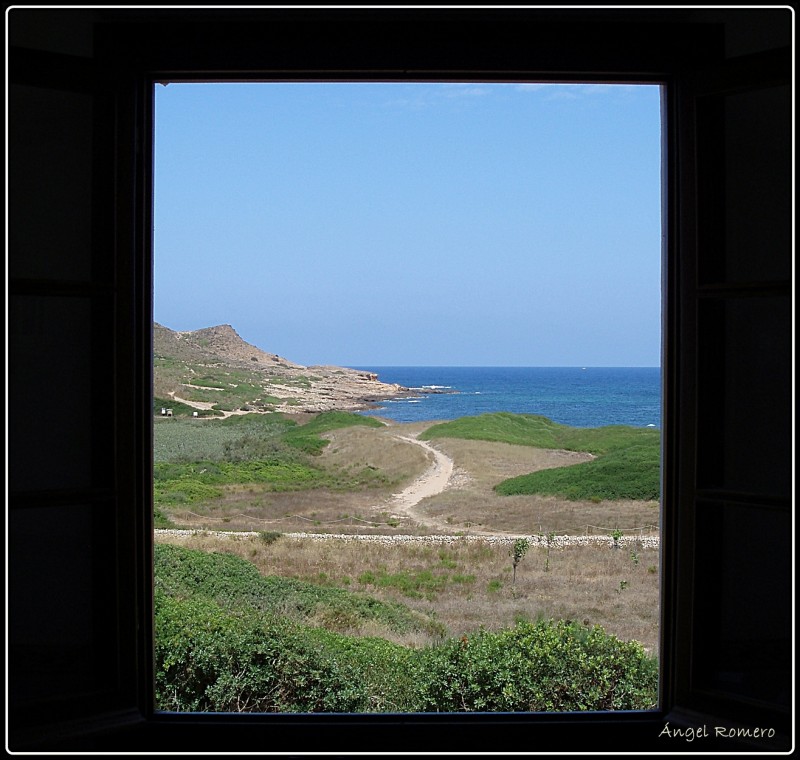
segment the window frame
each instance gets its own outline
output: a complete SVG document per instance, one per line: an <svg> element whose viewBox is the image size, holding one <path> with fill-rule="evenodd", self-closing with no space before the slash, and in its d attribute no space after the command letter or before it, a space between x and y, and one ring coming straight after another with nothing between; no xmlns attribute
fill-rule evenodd
<svg viewBox="0 0 800 760"><path fill-rule="evenodd" d="M695 396L697 321L694 277L698 259L694 97L703 83L694 73L724 67L724 12L699 17L662 10L440 10L426 12L387 10L103 10L92 20L96 30L91 73L97 103L98 188L115 200L111 215L105 202L94 218L96 236L113 247L115 442L116 565L111 585L118 605L116 655L107 657L108 667L116 669L119 686L113 704L90 703L68 730L45 728L45 740L60 749L202 752L292 747L310 741L312 751L357 753L391 748L393 752L601 751L762 750L765 743L707 742L677 746L660 737L664 728L743 724L772 725L788 737L789 717L763 706L744 704L696 688L687 672L699 632L692 629L695 597L694 521L697 444ZM627 713L355 715L165 714L154 710L152 562L152 305L153 91L155 82L166 81L592 81L661 84L663 96L663 326L661 679L658 711ZM30 726L52 726L54 717L43 714L29 719ZM741 65L748 79L752 60ZM45 77L56 70L48 60ZM783 58L772 67L784 71Z"/></svg>
<svg viewBox="0 0 800 760"><path fill-rule="evenodd" d="M491 750L503 735L512 747L526 746L523 737L528 729L535 729L538 736L557 736L569 725L579 746L614 745L613 734L623 746L640 731L646 747L667 723L691 726L696 719L677 707L682 702L692 703L693 687L675 663L691 656L692 646L686 624L693 614L688 608L683 568L691 563L686 547L694 529L669 507L683 500L688 504L689 478L694 476L694 462L686 462L687 452L693 451L695 431L685 428L680 410L693 386L687 374L696 370L679 360L688 325L696 319L690 299L683 298L696 265L690 262L698 255L693 240L687 240L687 208L695 199L687 180L697 169L682 144L694 136L685 118L694 94L694 81L687 78L686 46L679 50L635 51L641 60L626 70L587 70L588 58L579 69L556 68L504 71L468 63L469 70L441 70L441 57L425 44L421 57L431 56L430 70L414 74L412 68L392 60L385 66L357 63L327 64L328 49L321 52L311 72L305 59L306 45L292 46L293 17L289 16L282 29L291 39L280 47L283 56L303 53L277 71L248 56L253 52L245 45L245 57L226 48L221 55L208 55L208 45L193 64L189 50L187 64L171 66L172 55L182 56L184 52L160 47L150 64L139 69L141 134L148 137L138 151L147 161L140 169L148 196L152 195L152 145L154 85L164 81L411 81L486 82L497 81L643 83L658 84L662 87L663 205L662 221L664 240L662 252L664 324L662 454L661 626L659 708L655 711L614 714L429 715L247 716L248 726L291 731L310 724L337 737L356 727L363 738L391 727L409 729L428 738L417 747L434 747L441 732L471 735L467 746ZM205 715L200 718L152 712L151 721L165 731L189 730L198 722L212 726L223 735L232 728L230 716ZM719 29L713 26L692 30L709 49L690 65L710 68L721 61ZM592 32L591 26L579 30L564 18L552 22L560 29L564 23L578 39ZM150 275L152 264L152 240L142 237L142 250ZM371 30L373 20L354 15L348 23ZM150 206L142 209L142 227L150 228ZM220 29L209 38L224 44L229 40ZM243 28L234 23L232 38L242 39ZM233 55L227 69L218 66L228 53ZM686 43L696 57L695 38ZM712 697L705 700L710 709L718 702ZM491 740L477 739L478 732L492 736ZM160 38L172 39L168 26ZM551 48L544 58L558 57ZM597 741L604 732L610 743ZM141 289L151 293L151 280ZM370 60L384 60L383 51ZM504 31L511 14L500 23ZM613 61L622 69L626 62ZM426 33L422 44L432 40ZM460 51L466 61L472 56ZM399 15L394 23L405 23ZM615 35L606 29L610 41ZM243 716L235 717L239 727Z"/></svg>

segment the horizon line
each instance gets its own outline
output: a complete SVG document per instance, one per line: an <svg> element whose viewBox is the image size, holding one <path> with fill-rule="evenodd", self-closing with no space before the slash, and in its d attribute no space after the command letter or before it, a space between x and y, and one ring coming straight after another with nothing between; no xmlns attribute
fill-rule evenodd
<svg viewBox="0 0 800 760"><path fill-rule="evenodd" d="M348 367L357 369L376 368L439 368L443 369L454 368L527 368L590 369L634 369L638 368L661 369L662 365L658 364L654 365L613 365L609 364L597 365L583 365L577 364L573 365L515 364L436 364L432 365L426 364L380 364L359 362L339 366Z"/></svg>

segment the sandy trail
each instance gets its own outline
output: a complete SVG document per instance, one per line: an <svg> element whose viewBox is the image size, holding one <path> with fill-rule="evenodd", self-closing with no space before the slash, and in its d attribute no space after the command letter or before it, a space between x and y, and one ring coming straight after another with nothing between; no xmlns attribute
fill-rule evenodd
<svg viewBox="0 0 800 760"><path fill-rule="evenodd" d="M418 446L424 449L432 456L433 460L429 469L404 490L393 496L390 505L395 517L403 516L408 517L421 524L431 528L439 529L443 527L441 523L435 519L426 517L413 508L423 500L440 493L448 486L454 470L454 464L452 459L429 444L414 437L397 435L396 438Z"/></svg>
<svg viewBox="0 0 800 760"><path fill-rule="evenodd" d="M433 460L428 470L401 492L393 496L388 507L393 510L393 517L407 517L428 528L436 530L451 530L452 527L433 517L427 516L415 507L426 498L434 496L445 490L450 483L454 473L454 463L451 458L431 445L412 436L394 435L395 438L421 447L432 456ZM517 534L500 531L490 531L470 528L470 534L474 536L501 538L513 537Z"/></svg>

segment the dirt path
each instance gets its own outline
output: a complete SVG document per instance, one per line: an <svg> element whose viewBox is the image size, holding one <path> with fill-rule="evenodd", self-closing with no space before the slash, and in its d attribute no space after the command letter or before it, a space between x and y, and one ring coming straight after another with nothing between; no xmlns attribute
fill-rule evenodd
<svg viewBox="0 0 800 760"><path fill-rule="evenodd" d="M417 509L418 505L427 498L440 494L452 484L456 469L452 458L428 443L420 440L416 437L429 427L431 423L419 427L414 426L408 431L409 435L393 434L394 438L423 448L432 459L430 467L409 486L401 492L394 495L389 503L382 507L391 510L393 518L402 517L412 520L422 526L437 531L451 531L453 526L439 517L425 514L421 509ZM496 539L510 539L522 535L517 531L505 531L501 529L481 530L471 525L469 532L472 536ZM575 457L575 463L584 459ZM565 461L560 467L569 463Z"/></svg>
<svg viewBox="0 0 800 760"><path fill-rule="evenodd" d="M424 514L415 507L425 499L440 494L450 485L455 469L452 458L427 443L412 436L396 435L395 438L423 448L432 456L433 460L429 469L404 490L392 497L389 507L393 512L392 516L409 518L423 526L436 530L451 530L452 526L439 519ZM470 533L475 536L502 538L518 535L496 530L488 531L471 528Z"/></svg>
<svg viewBox="0 0 800 760"><path fill-rule="evenodd" d="M397 435L396 438L418 446L426 450L433 458L432 464L427 471L401 492L393 496L389 507L394 511L393 517L407 517L429 528L441 529L445 526L439 521L425 516L414 508L423 500L440 493L449 485L454 471L454 463L452 459L429 444L414 437Z"/></svg>

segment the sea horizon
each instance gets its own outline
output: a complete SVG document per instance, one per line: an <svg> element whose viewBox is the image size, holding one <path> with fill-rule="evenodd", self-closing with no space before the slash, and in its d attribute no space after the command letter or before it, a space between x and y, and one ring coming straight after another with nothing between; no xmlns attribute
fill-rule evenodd
<svg viewBox="0 0 800 760"><path fill-rule="evenodd" d="M380 381L419 390L419 397L389 400L361 413L402 422L444 420L495 412L542 415L556 422L576 427L598 427L608 425L627 425L639 427L661 428L661 366L628 367L575 366L385 365L360 365L352 368L377 374Z"/></svg>
<svg viewBox="0 0 800 760"><path fill-rule="evenodd" d="M354 369L368 371L374 369L400 369L417 368L444 369L455 368L474 369L487 368L510 369L661 369L660 365L582 365L578 364L572 365L518 365L454 364L438 365L408 364L386 365L364 363L335 365Z"/></svg>

